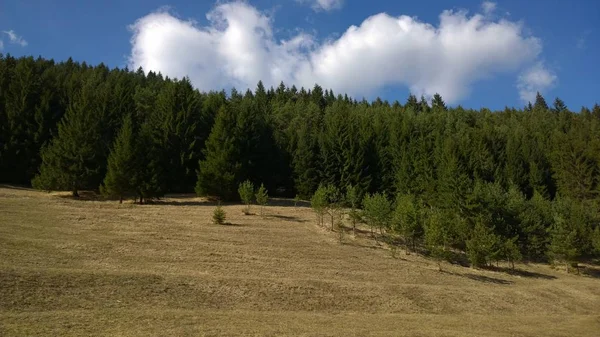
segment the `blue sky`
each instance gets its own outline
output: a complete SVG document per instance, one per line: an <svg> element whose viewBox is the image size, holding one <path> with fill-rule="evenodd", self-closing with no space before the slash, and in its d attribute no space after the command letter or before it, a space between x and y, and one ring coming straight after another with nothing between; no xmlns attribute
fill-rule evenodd
<svg viewBox="0 0 600 337"><path fill-rule="evenodd" d="M573 110L599 102L600 72L597 62L600 57L600 2L591 0L542 0L489 2L428 0L412 1L304 0L227 2L221 1L99 1L5 0L0 3L1 52L17 56L31 55L64 60L70 57L93 64L103 62L110 66L139 66L177 77L187 75L200 90L236 87L254 87L258 78L270 85L281 81L308 86L315 82L353 96L405 101L409 91L428 96L439 91L451 104L474 108L485 107L500 109L507 105L521 107L534 91L540 90L549 102L558 96Z"/></svg>

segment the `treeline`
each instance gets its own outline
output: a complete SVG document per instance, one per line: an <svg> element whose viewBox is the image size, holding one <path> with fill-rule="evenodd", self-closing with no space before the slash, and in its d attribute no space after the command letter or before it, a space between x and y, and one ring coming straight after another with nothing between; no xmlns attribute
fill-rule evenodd
<svg viewBox="0 0 600 337"><path fill-rule="evenodd" d="M272 195L311 198L319 187L331 186L342 196L350 185L360 201L356 207L367 208L361 201L376 197L390 202L390 209L415 209L415 214L398 219L416 219L409 240L428 243L427 227L437 221L442 232L439 247L465 250L475 235L492 235L496 242L512 242L524 259L537 260L550 256L570 260L597 254L600 249L599 207L600 193L600 106L573 112L558 97L550 107L539 93L535 102L520 110L509 108L499 111L448 108L439 94L430 101L410 95L405 102L358 101L315 86L311 89L281 86L266 89L260 82L254 91L201 93L195 90L188 79L176 80L151 72L112 69L69 61L58 63L48 59L18 58L0 55L0 178L4 183L31 184L37 188L73 191L96 189L116 197L134 197L141 202L172 192L195 192L230 200L238 198L238 185L245 180L264 185ZM410 220L398 220L401 225Z"/></svg>

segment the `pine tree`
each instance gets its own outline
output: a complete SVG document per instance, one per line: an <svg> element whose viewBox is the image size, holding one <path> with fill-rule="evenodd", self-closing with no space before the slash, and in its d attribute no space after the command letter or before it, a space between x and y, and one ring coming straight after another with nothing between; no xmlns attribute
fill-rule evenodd
<svg viewBox="0 0 600 337"><path fill-rule="evenodd" d="M327 197L327 189L324 185L320 185L315 192L311 199L311 206L316 214L317 216L317 224L323 226L323 218L326 211L327 206L328 202Z"/></svg>
<svg viewBox="0 0 600 337"><path fill-rule="evenodd" d="M112 150L108 158L108 170L101 189L103 194L109 196L118 196L121 204L124 196L134 191L134 181L136 154L135 137L133 129L132 120L130 115L125 116L121 129L116 139Z"/></svg>
<svg viewBox="0 0 600 337"><path fill-rule="evenodd" d="M407 255L409 252L409 242L412 243L413 250L416 245L416 240L422 233L421 223L419 217L420 210L417 208L417 204L413 195L398 195L396 203L396 208L394 214L395 231L399 232L403 237L405 244L405 248Z"/></svg>
<svg viewBox="0 0 600 337"><path fill-rule="evenodd" d="M543 96L538 92L537 91L535 102L533 106L533 110L538 111L546 111L548 110L548 106Z"/></svg>
<svg viewBox="0 0 600 337"><path fill-rule="evenodd" d="M164 172L160 160L160 149L156 140L155 135L149 123L143 123L136 137L135 166L133 184L135 190L141 204L148 200L162 196L164 194L165 186Z"/></svg>
<svg viewBox="0 0 600 337"><path fill-rule="evenodd" d="M559 98L557 97L554 102L553 105L553 112L558 113L565 112L563 111L568 111L567 107L564 102Z"/></svg>
<svg viewBox="0 0 600 337"><path fill-rule="evenodd" d="M266 206L268 202L268 192L263 183L261 185L257 191L255 196L257 203L260 207L260 212L262 216L264 212L264 206Z"/></svg>
<svg viewBox="0 0 600 337"><path fill-rule="evenodd" d="M507 240L506 239L501 248L503 257L510 263L512 269L515 270L515 262L519 262L522 258L519 248L517 245L517 241L518 237L516 237Z"/></svg>
<svg viewBox="0 0 600 337"><path fill-rule="evenodd" d="M347 185L346 190L345 198L347 203L350 207L350 211L349 216L352 223L354 236L356 234L356 225L360 218L360 214L359 213L358 208L362 199L357 187L352 185Z"/></svg>
<svg viewBox="0 0 600 337"><path fill-rule="evenodd" d="M442 271L441 261L448 258L448 251L451 241L451 236L449 230L449 228L443 218L443 213L436 209L432 209L428 211L424 228L425 230L424 234L425 244L431 255L433 257L437 260L439 270Z"/></svg>
<svg viewBox="0 0 600 337"><path fill-rule="evenodd" d="M45 147L41 151L42 162L39 174L33 179L32 183L35 188L49 190L67 190L72 192L73 196L79 196L78 191L85 189L93 189L99 187L103 171L103 165L107 148L103 144L102 130L105 116L103 110L95 105L94 98L98 78L90 78L84 85L79 95L73 99L58 127L58 135Z"/></svg>
<svg viewBox="0 0 600 337"><path fill-rule="evenodd" d="M226 214L220 204L214 209L213 214L213 223L217 225L224 225L225 223L226 218Z"/></svg>
<svg viewBox="0 0 600 337"><path fill-rule="evenodd" d="M242 201L246 206L244 212L246 215L250 214L250 204L251 204L254 197L254 185L248 180L245 181L239 184L238 191L240 198Z"/></svg>
<svg viewBox="0 0 600 337"><path fill-rule="evenodd" d="M555 215L554 224L551 230L551 239L548 252L549 256L552 261L565 263L567 270L570 263L574 262L579 257L580 253L578 246L576 229L572 227L562 215Z"/></svg>
<svg viewBox="0 0 600 337"><path fill-rule="evenodd" d="M467 247L467 253L472 265L476 267L485 266L490 262L492 257L497 254L498 248L498 237L493 233L493 229L490 228L483 223L483 219L478 219L473 230L471 237L466 243Z"/></svg>
<svg viewBox="0 0 600 337"><path fill-rule="evenodd" d="M437 92L433 97L432 100L432 108L435 112L435 110L440 111L446 111L448 110L445 103L442 98Z"/></svg>
<svg viewBox="0 0 600 337"><path fill-rule="evenodd" d="M378 193L370 195L366 195L363 200L363 204L364 216L368 225L371 227L372 234L374 234L374 228L379 228L381 234L383 234L383 230L390 226L392 217L392 204L384 194Z"/></svg>
<svg viewBox="0 0 600 337"><path fill-rule="evenodd" d="M228 108L222 107L219 111L210 135L206 143L204 151L204 159L200 161L196 189L197 195L212 195L217 196L225 200L233 200L236 195L236 190L237 182L241 167L241 163L238 162L239 156L235 134L231 129L231 125L235 125L235 121L233 116Z"/></svg>
<svg viewBox="0 0 600 337"><path fill-rule="evenodd" d="M405 105L405 108L410 109L412 109L415 113L419 111L419 103L416 96L412 94L410 94L407 99L407 101Z"/></svg>

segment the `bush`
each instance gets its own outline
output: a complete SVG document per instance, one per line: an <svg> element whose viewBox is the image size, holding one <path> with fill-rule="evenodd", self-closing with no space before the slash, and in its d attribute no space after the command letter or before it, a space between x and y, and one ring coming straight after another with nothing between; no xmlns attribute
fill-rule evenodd
<svg viewBox="0 0 600 337"><path fill-rule="evenodd" d="M215 209L213 213L213 223L219 225L223 225L225 224L226 214L225 212L219 204Z"/></svg>

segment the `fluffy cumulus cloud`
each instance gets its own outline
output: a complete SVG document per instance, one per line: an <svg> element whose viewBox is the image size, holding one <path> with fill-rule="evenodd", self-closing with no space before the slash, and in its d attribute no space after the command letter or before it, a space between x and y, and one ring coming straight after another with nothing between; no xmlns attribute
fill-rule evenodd
<svg viewBox="0 0 600 337"><path fill-rule="evenodd" d="M24 47L28 45L28 42L25 40L20 36L16 34L13 30L8 30L10 31L3 31L3 33L7 35L11 44L16 44L22 46L20 47Z"/></svg>
<svg viewBox="0 0 600 337"><path fill-rule="evenodd" d="M521 24L503 19L491 20L484 14L469 15L466 11L445 11L440 14L437 27L408 16L395 17L382 13L369 17L358 26L351 26L337 39L319 42L311 35L300 33L283 41L274 36L273 18L244 2L218 4L207 16L209 25L201 27L193 21L179 18L166 11L158 11L141 18L129 27L132 31L130 65L134 68L141 67L175 77L189 76L195 86L202 90L218 89L234 86L239 89L253 88L260 79L268 86L275 85L282 81L289 85L311 87L316 83L339 92L345 92L357 97L374 94L385 85L406 85L414 94L430 96L439 92L447 102L454 103L467 96L474 83L500 73L517 72L526 66L535 63L541 51L541 43L537 38L526 35Z"/></svg>
<svg viewBox="0 0 600 337"><path fill-rule="evenodd" d="M554 86L557 81L557 77L553 72L546 68L542 61L527 69L519 75L517 82L517 87L519 91L520 98L525 102L534 102L537 92L542 92Z"/></svg>

